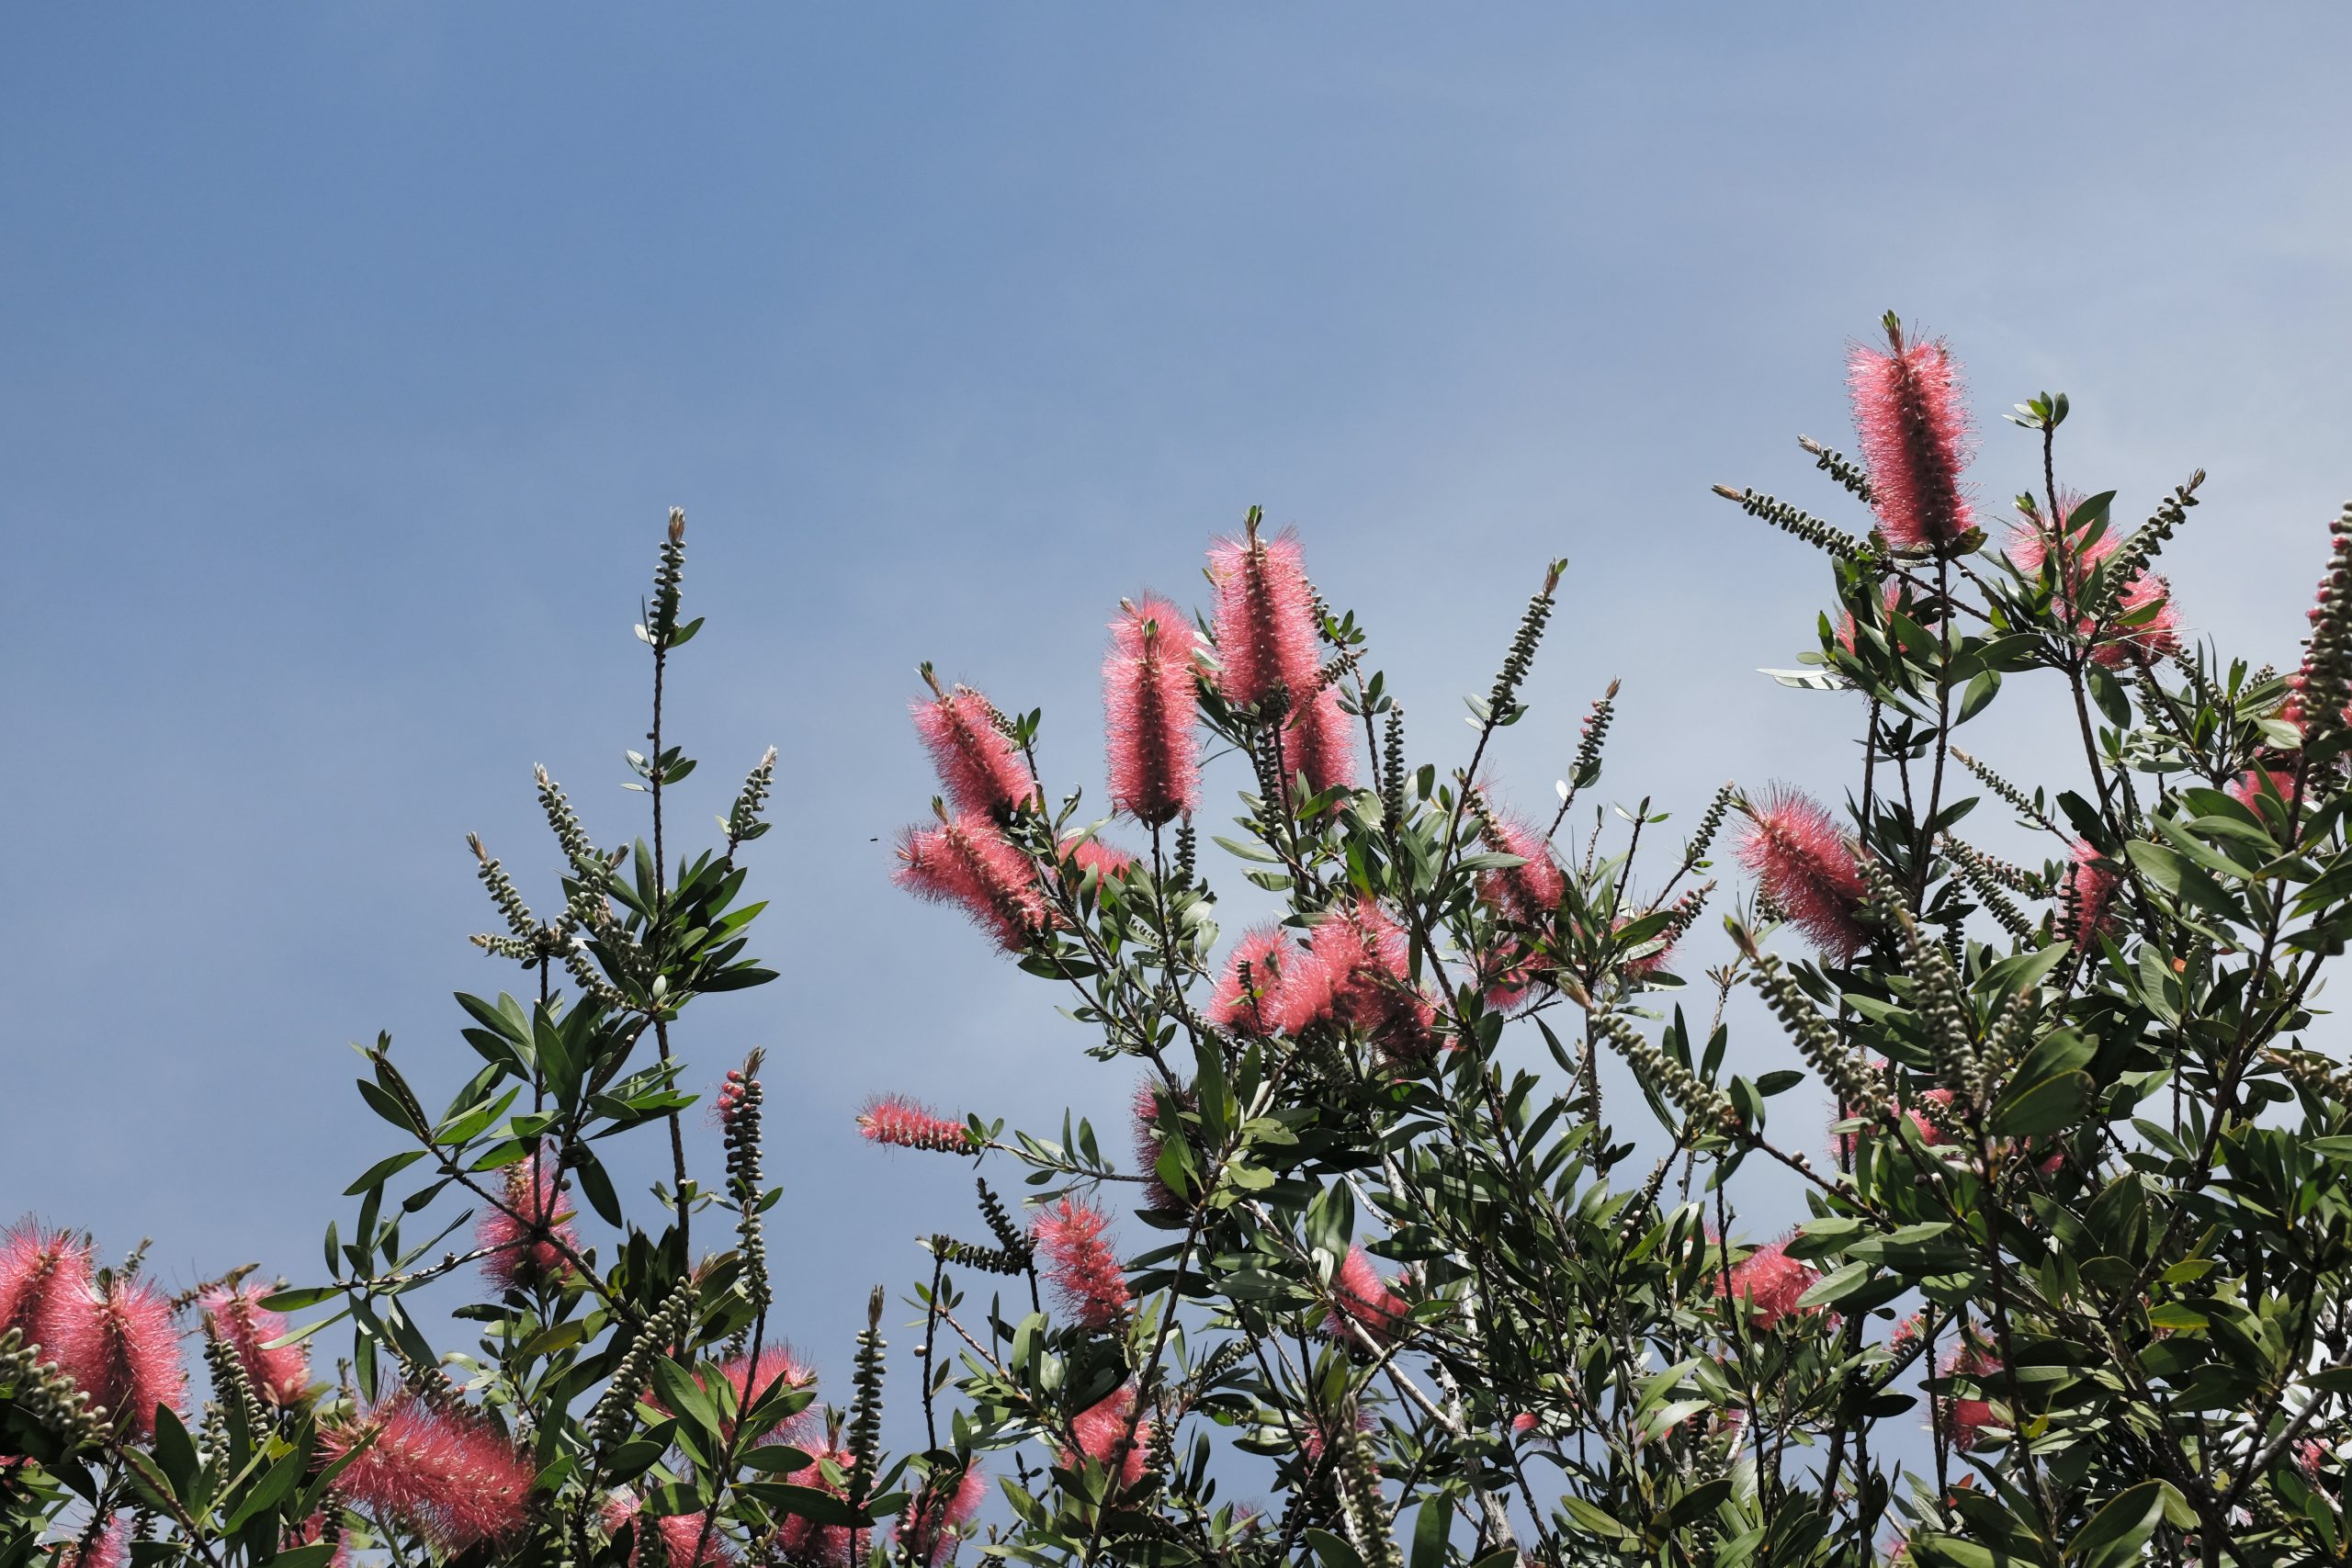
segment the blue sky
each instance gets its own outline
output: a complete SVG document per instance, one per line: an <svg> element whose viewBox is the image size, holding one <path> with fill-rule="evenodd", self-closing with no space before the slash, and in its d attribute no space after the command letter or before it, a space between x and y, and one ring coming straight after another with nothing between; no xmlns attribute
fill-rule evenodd
<svg viewBox="0 0 2352 1568"><path fill-rule="evenodd" d="M641 732L644 667L628 628L667 505L690 512L689 603L712 626L681 659L673 729L703 761L679 818L705 822L764 744L783 749L777 830L754 857L779 985L706 1005L681 1041L700 1081L766 1045L795 1337L838 1367L866 1285L915 1275L914 1234L969 1223L955 1170L855 1145L857 1103L888 1088L1036 1124L1120 1100L1128 1081L956 919L888 888L889 837L933 793L903 715L919 658L1047 717L1046 767L1100 797L1095 665L1116 598L1147 587L1193 597L1202 547L1253 502L1300 530L1326 594L1366 617L1429 757L1459 761L1458 693L1482 689L1545 558L1570 558L1566 604L1498 776L1525 801L1547 798L1589 696L1626 677L1607 790L1689 812L1724 777L1841 789L1849 714L1752 673L1792 660L1827 589L1819 560L1707 494L1722 479L1837 506L1791 438L1845 439L1841 347L1891 306L1953 339L1976 387L1988 501L2018 489L2030 454L1996 412L2042 387L2072 393L2071 473L2134 517L2197 465L2209 500L2168 558L2189 626L2257 659L2290 659L2329 517L2351 486L2344 12L2314 7L1548 7L548 6L14 7L0 24L0 491L14 592L1 624L10 745L0 1210L95 1229L110 1251L153 1235L154 1267L180 1284L243 1261L305 1279L343 1183L390 1145L351 1095L349 1042L388 1029L416 1076L447 1085L470 1063L447 993L507 981L463 941L487 923L462 838L477 830L535 892L557 868L530 800L531 764L548 763L606 839L636 829L618 755ZM2013 721L1980 748L2030 773L2039 735ZM1785 1049L1751 1029L1736 1049L1759 1063Z"/></svg>

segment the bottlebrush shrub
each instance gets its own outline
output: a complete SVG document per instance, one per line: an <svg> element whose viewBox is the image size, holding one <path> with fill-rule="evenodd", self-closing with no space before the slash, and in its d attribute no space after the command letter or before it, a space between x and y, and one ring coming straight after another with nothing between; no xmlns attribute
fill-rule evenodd
<svg viewBox="0 0 2352 1568"><path fill-rule="evenodd" d="M478 840L475 868L503 928L474 942L523 974L521 996L460 997L459 1032L483 1062L471 1079L427 1096L382 1037L362 1051L361 1098L408 1145L363 1171L347 1190L357 1209L327 1227L322 1283L263 1286L241 1269L170 1297L131 1259L108 1268L87 1237L28 1223L0 1235L0 1564L88 1562L321 1565L335 1562L684 1564L862 1556L870 1548L940 1563L970 1534L979 1468L954 1441L896 1459L881 1451L879 1292L849 1382L831 1403L785 1342L787 1314L767 1274L759 1055L726 1074L714 1101L715 1134L688 1111L684 1010L698 998L772 980L745 953L758 905L741 894L777 760L772 750L750 771L712 850L681 854L666 797L696 766L664 729L663 695L674 659L703 624L681 618L685 524L672 513L639 637L653 664L650 750L628 756L649 810L650 842L600 843L543 769L537 794L567 868L554 915L543 918ZM958 740L951 719L994 723L949 698L927 718L944 765L961 770L978 810L1002 809L1009 751ZM618 1135L665 1140L670 1172L649 1202L625 1206L603 1159ZM424 1327L448 1307L481 1332L475 1347L436 1348ZM199 1347L209 1377L200 1402L186 1393L183 1338ZM332 1364L311 1353L329 1335L341 1343Z"/></svg>
<svg viewBox="0 0 2352 1568"><path fill-rule="evenodd" d="M2323 968L2352 931L2345 779L2352 677L2352 509L2336 524L2301 671L2290 680L2195 649L2155 560L2198 502L2196 475L2127 529L2109 492L2060 489L2061 397L2021 405L2014 525L1987 528L1959 358L1892 321L1848 362L1863 465L1808 438L1804 448L1869 514L1856 532L1745 488L1720 492L1826 552L1836 592L1789 686L1850 703L1859 740L1843 802L1760 781L1719 791L1679 845L1647 805L1611 818L1593 802L1616 686L1594 705L1544 817L1512 813L1497 761L1564 576L1548 570L1481 696L1466 756L1419 761L1363 626L1315 593L1305 541L1246 526L1209 549L1212 599L1148 661L1124 603L1107 639L1108 815L1055 780L908 834L899 880L965 912L1099 1035L1091 1054L1136 1077L1132 1136L990 1134L936 1146L1016 1168L1036 1190L1035 1238L981 1181L986 1238L933 1237L925 1345L957 1350L956 1432L1014 1475L1010 1554L1030 1562L1714 1563L2343 1562L2352 1382L2352 1075L2307 1039ZM2050 771L2015 784L1959 745L2019 679L2064 693L2067 728L1986 740ZM1238 807L1214 841L1281 914L1223 931L1199 819L1225 788ZM1728 999L1746 987L1773 1023L1729 1071ZM1759 1163L1802 1186L1804 1213L1736 1201ZM1041 716L991 708L1000 733L1031 780ZM1721 875L1749 887L1705 952L1699 919ZM1634 1102L1603 1088L1606 1054L1631 1063ZM1178 654L1190 660L1190 718L1168 712ZM1121 847L1091 867L1069 851L1099 836Z"/></svg>

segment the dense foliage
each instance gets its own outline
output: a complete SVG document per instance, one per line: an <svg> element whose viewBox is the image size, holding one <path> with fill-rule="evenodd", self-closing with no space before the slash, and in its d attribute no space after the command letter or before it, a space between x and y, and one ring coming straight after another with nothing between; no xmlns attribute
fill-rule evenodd
<svg viewBox="0 0 2352 1568"><path fill-rule="evenodd" d="M1724 787L1677 843L1660 812L1593 807L1616 688L1591 705L1545 818L1515 816L1487 773L1491 741L1530 716L1521 692L1562 582L1550 567L1480 698L1466 759L1419 763L1364 628L1315 594L1298 541L1247 524L1211 551L1209 611L1122 604L1104 668L1110 815L1037 778L1040 723L934 679L914 712L944 793L899 850L903 885L962 909L1137 1079L1129 1156L1080 1121L1049 1138L886 1097L862 1118L868 1138L977 1164L974 1231L930 1241L911 1389L885 1417L879 1292L848 1389L820 1390L774 1334L756 1057L719 1091L724 1179L691 1176L673 1030L696 997L772 978L748 957L743 850L762 834L774 754L752 770L716 851L672 858L662 795L695 765L662 738L662 682L700 623L679 618L684 525L674 514L640 631L655 664L648 843L596 845L544 774L540 798L571 866L560 916L537 917L485 852L481 873L507 928L478 942L532 977L525 999L459 998L482 1069L436 1113L379 1042L359 1090L414 1146L359 1176L317 1285L265 1292L233 1276L175 1300L73 1235L20 1228L0 1259L1 1561L322 1563L356 1550L408 1562L933 1562L986 1551L1036 1563L1869 1563L2343 1562L2352 1382L2352 1073L2310 1046L2319 980L2352 923L2345 758L2352 750L2352 509L2335 525L2301 670L2285 677L2185 645L2157 557L2197 503L2195 475L2135 530L2059 480L2063 396L2018 406L2017 515L1996 540L1967 483L1968 413L1952 357L1888 321L1888 341L1850 356L1860 462L1808 440L1815 464L1871 517L1857 534L1751 490L1721 493L1826 553L1837 595L1791 685L1852 705L1860 770L1840 812L1791 791ZM2019 679L2049 683L2074 724L2012 743L2052 762L2045 781L2011 783L1954 743ZM1238 817L1211 841L1280 911L1249 932L1223 933L1196 823L1218 771L1239 782ZM596 1145L629 1133L669 1139L674 1166L650 1206L623 1204ZM439 1280L480 1278L473 1350L436 1351L405 1299ZM1772 1167L1804 1194L1793 1230L1740 1213L1738 1173ZM192 1415L179 1386L175 1314L199 1327L210 1393ZM344 1376L315 1382L301 1348L331 1323L352 1337ZM1747 987L1778 1025L1730 1056L1730 1002ZM1702 917L1719 902L1724 940L1702 970ZM1734 849L1752 897L1720 897Z"/></svg>

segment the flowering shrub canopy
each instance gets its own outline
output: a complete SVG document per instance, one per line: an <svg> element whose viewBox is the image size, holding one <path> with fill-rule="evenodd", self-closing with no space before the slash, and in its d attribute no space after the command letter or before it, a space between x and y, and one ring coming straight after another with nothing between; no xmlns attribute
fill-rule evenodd
<svg viewBox="0 0 2352 1568"><path fill-rule="evenodd" d="M695 765L662 738L662 683L701 623L680 619L684 519L673 515L641 636L655 664L648 843L597 844L544 773L539 797L571 870L547 919L476 846L503 931L476 941L526 975L525 998L458 998L481 1070L436 1113L379 1040L359 1092L411 1145L357 1177L315 1283L266 1288L234 1271L180 1300L77 1235L25 1224L0 1246L0 1562L209 1562L935 1563L985 1551L1022 1563L1463 1565L2034 1563L2342 1562L2352 1431L2352 1072L2317 1047L2319 983L2352 929L2346 764L2352 749L2352 508L2335 524L2300 670L2286 677L2191 646L2156 558L2198 502L2193 475L2136 527L2059 482L2063 396L2020 404L1997 459L2030 481L2000 554L1990 546L1958 359L1894 324L1849 359L1861 462L1803 443L1871 523L1858 534L1749 489L1719 493L1826 553L1835 588L1784 699L1850 704L1860 761L1840 802L1759 781L1719 790L1687 832L1598 800L1615 684L1587 713L1548 814L1513 812L1492 770L1562 586L1554 563L1509 637L1465 755L1419 762L1365 628L1315 592L1304 541L1247 522L1209 551L1212 604L1123 604L1103 661L1109 816L1035 767L1042 721L931 677L912 711L944 796L898 846L899 882L956 908L1091 1029L1133 1111L1125 1137L1040 1136L875 1088L866 1139L978 1168L972 1235L928 1239L910 1393L887 1412L879 1290L846 1387L826 1390L793 1350L768 1269L757 1053L718 1091L719 1179L695 1177L684 1121L684 1009L701 995L760 984L742 893L776 758L753 768L714 851L673 855L662 793ZM651 1207L624 1205L598 1150L619 1134L665 1139L673 1166ZM2004 734L1990 715L2017 679L2065 694L2063 734ZM461 1292L478 1349L437 1350L407 1298ZM1216 881L1232 874L1276 897L1280 913L1246 932L1220 931ZM1804 1215L1742 1213L1740 1172L1771 1165L1804 1191ZM1746 987L1774 1021L1730 1068L1729 998ZM2051 772L2017 784L1975 755L1968 727ZM194 1328L209 1374L188 1395L175 1325ZM332 1379L304 1350L330 1330L351 1348Z"/></svg>

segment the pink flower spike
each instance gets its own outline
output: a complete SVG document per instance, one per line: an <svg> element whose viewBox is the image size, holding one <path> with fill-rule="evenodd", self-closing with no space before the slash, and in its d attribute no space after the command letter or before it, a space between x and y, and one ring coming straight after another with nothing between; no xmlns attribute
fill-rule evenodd
<svg viewBox="0 0 2352 1568"><path fill-rule="evenodd" d="M61 1305L79 1303L88 1296L93 1269L90 1245L62 1232L49 1232L28 1220L0 1235L0 1333L17 1327L32 1342L42 1343L45 1325Z"/></svg>
<svg viewBox="0 0 2352 1568"><path fill-rule="evenodd" d="M684 1568L691 1562L698 1568L713 1568L734 1560L716 1528L703 1540L704 1515L698 1513L667 1516L652 1515L628 1491L612 1494L599 1511L600 1523L609 1539L633 1524L635 1530L628 1561L629 1568L638 1568L652 1560L675 1568ZM660 1534L662 1545L657 1553L647 1553L644 1540L649 1532ZM699 1557L695 1556L697 1540L704 1546Z"/></svg>
<svg viewBox="0 0 2352 1568"><path fill-rule="evenodd" d="M1966 1453L1978 1445L1987 1428L2000 1427L2003 1418L1989 1398L1992 1376L2001 1371L2001 1364L1984 1347L1964 1344L1947 1358L1941 1372L1945 1377L1964 1376L1976 1383L1980 1392L1973 1395L1956 1393L1938 1398L1936 1418L1956 1450Z"/></svg>
<svg viewBox="0 0 2352 1568"><path fill-rule="evenodd" d="M1136 855L1093 838L1080 840L1073 838L1057 844L1057 853L1063 861L1074 863L1080 875L1093 872L1103 881L1114 881L1124 875L1136 864Z"/></svg>
<svg viewBox="0 0 2352 1568"><path fill-rule="evenodd" d="M906 1096L892 1094L872 1100L856 1117L861 1135L874 1144L927 1151L964 1154L975 1152L967 1124L937 1115L927 1107Z"/></svg>
<svg viewBox="0 0 2352 1568"><path fill-rule="evenodd" d="M966 813L931 829L910 829L901 836L895 882L926 900L958 905L1005 950L1018 953L1050 927L1053 919L1026 858L985 816Z"/></svg>
<svg viewBox="0 0 2352 1568"><path fill-rule="evenodd" d="M285 1316L260 1304L268 1292L255 1285L237 1289L219 1288L201 1296L198 1305L209 1332L237 1357L262 1401L283 1408L299 1403L308 1392L310 1382L308 1346L300 1342L271 1348L271 1343L289 1331Z"/></svg>
<svg viewBox="0 0 2352 1568"><path fill-rule="evenodd" d="M1072 1319L1091 1328L1106 1328L1125 1316L1132 1300L1118 1257L1106 1240L1107 1218L1101 1211L1065 1195L1057 1205L1040 1211L1033 1222L1033 1237L1047 1264L1047 1271Z"/></svg>
<svg viewBox="0 0 2352 1568"><path fill-rule="evenodd" d="M871 1531L841 1525L821 1525L800 1516L783 1518L778 1529L778 1541L791 1561L821 1568L850 1568L865 1558ZM828 1478L823 1466L828 1463L844 1477L854 1467L854 1460L847 1449L821 1443L811 1451L811 1463L786 1475L791 1483L812 1487L836 1497L845 1496L845 1486Z"/></svg>
<svg viewBox="0 0 2352 1568"><path fill-rule="evenodd" d="M2065 873L2063 907L2067 925L2067 934L2079 953L2092 953L2096 951L2098 935L2113 925L2111 905L2122 877L2113 863L2105 860L2086 840L2077 840L2072 849L2072 861Z"/></svg>
<svg viewBox="0 0 2352 1568"><path fill-rule="evenodd" d="M40 1343L95 1404L111 1413L119 1429L141 1442L153 1437L159 1406L181 1409L186 1383L170 1301L152 1284L135 1278L117 1276L102 1293L86 1285L72 1297L52 1301L40 1329Z"/></svg>
<svg viewBox="0 0 2352 1568"><path fill-rule="evenodd" d="M1182 1213L1186 1206L1158 1175L1158 1166L1164 1144L1159 1123L1163 1107L1172 1103L1189 1111L1197 1103L1190 1090L1171 1090L1148 1081L1138 1084L1132 1103L1136 1156L1144 1175L1145 1206L1158 1213Z"/></svg>
<svg viewBox="0 0 2352 1568"><path fill-rule="evenodd" d="M770 1344L763 1348L755 1368L748 1353L731 1359L720 1366L720 1372L734 1393L738 1416L763 1402L780 1390L798 1390L813 1384L817 1376L814 1369L799 1361L788 1346ZM796 1442L809 1423L811 1413L806 1409L757 1433L751 1443ZM733 1422L727 1423L730 1435Z"/></svg>
<svg viewBox="0 0 2352 1568"><path fill-rule="evenodd" d="M1218 540L1210 551L1208 572L1216 590L1214 623L1219 665L1217 686L1225 700L1237 705L1256 705L1280 687L1289 688L1294 714L1299 708L1317 670L1313 595L1305 573L1301 550L1295 536L1288 532L1271 541L1256 536L1254 520L1250 533L1241 540Z"/></svg>
<svg viewBox="0 0 2352 1568"><path fill-rule="evenodd" d="M1518 816L1497 812L1483 819L1481 835L1488 850L1519 857L1527 863L1518 866L1487 870L1478 874L1480 898L1501 914L1526 926L1547 923L1566 889L1566 877L1543 833Z"/></svg>
<svg viewBox="0 0 2352 1568"><path fill-rule="evenodd" d="M1115 1475L1119 1491L1134 1487L1145 1475L1153 1425L1148 1418L1136 1420L1136 1393L1132 1386L1123 1386L1073 1418L1071 1425L1078 1450L1062 1449L1058 1458L1065 1468L1076 1468L1081 1458L1103 1466Z"/></svg>
<svg viewBox="0 0 2352 1568"><path fill-rule="evenodd" d="M1147 597L1139 604L1123 602L1121 616L1111 624L1113 641L1102 670L1111 802L1114 807L1148 826L1159 826L1196 810L1201 791L1193 719L1197 639L1188 617L1161 597Z"/></svg>
<svg viewBox="0 0 2352 1568"><path fill-rule="evenodd" d="M952 693L940 692L934 683L934 697L910 705L919 736L930 753L945 795L959 811L983 814L1009 812L1035 797L1036 782L1018 747L996 725L991 705L980 693L959 686Z"/></svg>
<svg viewBox="0 0 2352 1568"><path fill-rule="evenodd" d="M1331 1016L1342 1026L1363 1032L1392 1063L1419 1061L1434 1047L1435 1009L1426 998L1409 988L1408 936L1377 901L1359 895L1353 901L1332 910L1314 931L1310 948L1329 978Z"/></svg>
<svg viewBox="0 0 2352 1568"><path fill-rule="evenodd" d="M1334 1280L1327 1326L1332 1337L1351 1349L1363 1349L1365 1337L1383 1348L1396 1340L1406 1328L1409 1304L1392 1292L1362 1246L1351 1246Z"/></svg>
<svg viewBox="0 0 2352 1568"><path fill-rule="evenodd" d="M1355 728L1340 705L1338 691L1330 687L1312 688L1313 674L1296 691L1313 690L1312 697L1305 700L1303 711L1295 711L1285 718L1278 733L1283 776L1286 782L1303 775L1310 791L1319 793L1327 789L1352 787L1355 778Z"/></svg>
<svg viewBox="0 0 2352 1568"><path fill-rule="evenodd" d="M1972 507L1959 479L1969 457L1969 423L1959 367L1944 342L1907 343L1899 324L1889 318L1887 351L1856 344L1849 353L1848 368L1859 443L1866 462L1881 532L1898 549L1913 550L1950 545L1974 526Z"/></svg>
<svg viewBox="0 0 2352 1568"><path fill-rule="evenodd" d="M410 1392L395 1392L356 1421L321 1428L321 1447L330 1462L344 1456L372 1433L374 1439L338 1477L334 1488L347 1502L413 1529L445 1553L454 1554L481 1542L511 1537L524 1526L537 1474L527 1456L484 1419L469 1412L435 1410Z"/></svg>
<svg viewBox="0 0 2352 1568"><path fill-rule="evenodd" d="M1806 1262L1789 1257L1785 1239L1757 1248L1731 1269L1727 1279L1718 1275L1714 1289L1715 1295L1739 1298L1748 1303L1751 1322L1758 1330L1769 1330L1794 1314L1811 1315L1815 1309L1799 1309L1798 1301L1819 1278L1818 1272Z"/></svg>
<svg viewBox="0 0 2352 1568"><path fill-rule="evenodd" d="M1286 979L1294 974L1305 956L1280 927L1265 926L1245 932L1228 958L1227 967L1212 992L1207 1017L1220 1027L1251 1036L1264 1036L1284 1028L1283 993Z"/></svg>
<svg viewBox="0 0 2352 1568"><path fill-rule="evenodd" d="M2287 803L2296 799L2296 780L2293 772L2275 769L2248 769L2227 787L2226 792L2231 798L2259 815L2262 809L2256 803L2267 793L2275 795L2278 809L2283 812Z"/></svg>
<svg viewBox="0 0 2352 1568"><path fill-rule="evenodd" d="M123 1568L129 1558L129 1537L124 1518L112 1515L85 1550L78 1536L72 1542L59 1544L47 1560L47 1568Z"/></svg>
<svg viewBox="0 0 2352 1568"><path fill-rule="evenodd" d="M1765 897L1828 957L1849 964L1870 934L1860 918L1868 886L1853 845L1825 808L1801 793L1781 789L1746 807L1750 822L1737 851L1743 863L1757 876Z"/></svg>
<svg viewBox="0 0 2352 1568"><path fill-rule="evenodd" d="M951 1556L976 1515L987 1491L986 1474L976 1461L967 1465L950 1490L942 1495L920 1488L901 1516L898 1528L899 1540L924 1564L935 1564Z"/></svg>
<svg viewBox="0 0 2352 1568"><path fill-rule="evenodd" d="M504 1210L493 1208L477 1223L477 1245L489 1252L482 1261L484 1275L502 1291L526 1290L560 1281L572 1268L565 1251L578 1252L578 1237L569 1223L575 1213L567 1195L562 1192L555 1153L540 1148L504 1170Z"/></svg>

